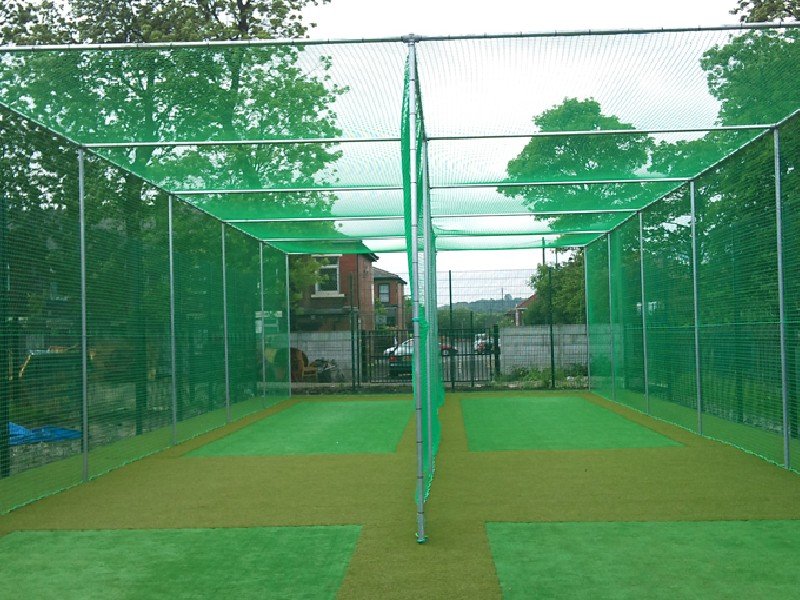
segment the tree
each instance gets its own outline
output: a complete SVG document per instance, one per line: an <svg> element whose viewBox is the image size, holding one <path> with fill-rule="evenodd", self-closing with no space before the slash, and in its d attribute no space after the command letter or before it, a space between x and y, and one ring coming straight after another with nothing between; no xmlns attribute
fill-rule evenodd
<svg viewBox="0 0 800 600"><path fill-rule="evenodd" d="M548 315L552 299L552 324L577 324L585 322L583 251L579 251L573 256L555 266L539 265L535 274L531 277L530 286L536 293L534 299L523 314L523 320L525 324L545 324L549 322Z"/></svg>
<svg viewBox="0 0 800 600"><path fill-rule="evenodd" d="M298 66L300 49L292 47L205 51L185 50L98 53L90 59L82 53L23 53L7 57L2 70L3 103L29 118L81 141L88 131L118 140L233 139L240 137L334 137L340 133L329 104L342 92L327 77L330 61L325 56L311 75ZM198 148L188 152L172 148L138 148L98 152L107 162L89 154L86 163L87 228L93 267L87 275L89 289L102 287L109 301L91 306L92 325L115 339L119 351L125 348L128 378L136 385L136 433L142 432L153 353L161 351L147 344L164 332L163 312L156 318L153 305L165 306L164 259L156 250L164 244L166 197L150 184L183 186L191 173L211 173L204 185L265 187L291 178L305 184L339 156L329 145ZM52 294L75 299L76 147L1 108L0 188L3 194L3 254L14 259L4 264L0 324L9 327L6 315L23 323L53 324L44 307ZM31 44L78 42L169 42L303 36L308 29L299 16L301 8L318 0L8 0L0 5L0 43ZM175 214L176 253L187 268L181 291L188 307L209 295L219 273L219 227L209 228L210 220L189 209ZM12 384L3 388L0 412L0 454L0 478L8 472L7 422L13 398L8 397L21 355L8 345L1 359ZM229 265L257 282L258 254L234 251L245 239L231 235ZM332 196L318 193L304 197L282 196L275 206L302 206L314 211L331 204ZM202 327L188 309L177 327ZM64 339L74 336L75 322L64 324ZM40 278L31 272L31 265L41 265ZM203 342L199 339L191 343L195 355ZM214 318L205 338L222 320ZM195 381L212 375L196 374Z"/></svg>
<svg viewBox="0 0 800 600"><path fill-rule="evenodd" d="M537 179L562 180L568 183L570 179L586 180L635 178L635 174L646 166L654 144L650 136L629 134L620 136L574 136L532 137L517 157L509 161L507 169L509 181L532 181ZM581 185L549 186L524 185L499 188L498 192L507 195L521 197L526 206L535 210L560 210L590 208L607 205L620 207L641 205L640 195L648 192L643 186L619 185ZM634 129L633 125L623 122L617 116L603 114L600 104L594 99L565 98L562 103L545 111L532 120L540 131L567 131L613 129ZM560 228L587 229L608 219L607 215L568 215L550 218L548 223L556 231Z"/></svg>
<svg viewBox="0 0 800 600"><path fill-rule="evenodd" d="M738 0L737 7L732 10L731 14L739 14L741 22L766 22L778 20L782 21L787 20L796 20L800 19L800 1L796 0Z"/></svg>

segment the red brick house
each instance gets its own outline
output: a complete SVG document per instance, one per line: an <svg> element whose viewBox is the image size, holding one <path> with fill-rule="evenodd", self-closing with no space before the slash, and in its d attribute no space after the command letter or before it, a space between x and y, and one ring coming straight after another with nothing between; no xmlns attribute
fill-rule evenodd
<svg viewBox="0 0 800 600"><path fill-rule="evenodd" d="M405 316L404 287L406 283L400 276L373 266L374 293L376 309L375 325L401 329L405 328Z"/></svg>
<svg viewBox="0 0 800 600"><path fill-rule="evenodd" d="M315 257L321 264L318 282L307 289L292 316L292 329L299 331L346 331L351 329L350 321L353 311L358 316L360 329L375 329L373 294L372 263L378 259L375 254L359 254L357 255L327 256Z"/></svg>

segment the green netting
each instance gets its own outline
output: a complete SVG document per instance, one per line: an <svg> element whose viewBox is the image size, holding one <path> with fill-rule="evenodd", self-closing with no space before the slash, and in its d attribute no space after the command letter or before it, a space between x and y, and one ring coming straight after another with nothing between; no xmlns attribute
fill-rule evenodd
<svg viewBox="0 0 800 600"><path fill-rule="evenodd" d="M689 191L685 188L670 195L643 213L645 298L648 358L647 365L650 413L693 430L697 428L694 321L692 283L692 262Z"/></svg>
<svg viewBox="0 0 800 600"><path fill-rule="evenodd" d="M641 304L641 268L639 246L639 218L632 218L611 233L611 255L612 283L611 292L613 348L613 369L617 400L638 409L646 408L643 400L644 382Z"/></svg>
<svg viewBox="0 0 800 600"><path fill-rule="evenodd" d="M177 402L173 410L170 312L169 195L90 152L84 158L85 301L86 307L86 389L83 385L81 258L78 148L5 109L0 109L2 223L3 280L0 318L5 382L0 394L0 512L77 483L219 425L264 406L263 394L273 400L287 396L288 374L285 357L287 353L285 254L270 248L265 251L265 272L272 269L264 299L270 318L265 318L275 367L261 375L259 242L176 200L172 200L176 319L175 358ZM226 410L221 233L226 227L226 244L230 409Z"/></svg>
<svg viewBox="0 0 800 600"><path fill-rule="evenodd" d="M325 241L347 238L380 240L377 250L397 251L397 219L403 215L401 195L403 164L399 118L407 44L396 42L364 43L274 44L0 50L0 103L80 144L105 145L95 150L115 164L172 193L192 191L183 197L209 213L247 228L263 239L282 245L303 237L321 254L338 251ZM591 34L419 41L420 107L425 109L432 214L439 217L641 209L754 139L758 134L800 108L800 85L784 76L797 63L799 30L787 25L755 30L724 29L599 35ZM518 237L535 232L496 219L482 224L437 223L440 249L523 248L538 245ZM558 217L547 224L547 232L567 234L586 230L586 221ZM311 227L308 218L370 217L366 224ZM297 231L263 221L303 219ZM587 243L575 238L544 245L557 248ZM607 230L617 224L601 218L590 224ZM485 244L486 235L504 240Z"/></svg>
<svg viewBox="0 0 800 600"><path fill-rule="evenodd" d="M727 440L779 462L783 462L778 292L773 139L769 136L754 144L697 181L697 230L699 263L698 268L698 284L703 413L715 418L704 419L703 433ZM730 422L746 426L732 428ZM771 432L773 436L763 436L761 432Z"/></svg>
<svg viewBox="0 0 800 600"><path fill-rule="evenodd" d="M593 391L608 398L613 397L612 370L612 344L609 297L609 250L606 236L590 244L584 249L587 268L587 321L589 345L589 362L590 386Z"/></svg>
<svg viewBox="0 0 800 600"><path fill-rule="evenodd" d="M798 261L800 254L800 119L795 118L781 128L782 190L784 234L783 243L785 271L784 284L784 297L786 301L786 319L788 383L788 395L789 399L788 412L788 425L791 438L795 440L800 439L800 347L800 279L797 275ZM796 468L800 461L800 446L794 444L791 448L791 462Z"/></svg>
<svg viewBox="0 0 800 600"><path fill-rule="evenodd" d="M604 340L601 329L591 340L593 388L605 395L670 421L784 464L797 454L796 343L797 317L796 294L797 180L794 175L798 154L797 117L781 126L782 144L783 251L786 311L785 374L788 381L784 397L781 338L774 135L764 135L695 180L699 364L695 359L695 331L691 213L691 187L686 186L643 211L644 299L639 274L638 229L633 220L625 223L611 234L612 264L610 300L606 283L589 273L590 325L597 306L610 301L612 340ZM600 260L606 237L588 247L589 260ZM609 369L594 364L606 351L613 354L613 362ZM641 384L645 366L649 384L646 396ZM647 337L642 336L641 310L645 311ZM607 371L612 371L613 388L606 387ZM644 341L647 345L647 365L644 361ZM698 413L698 395L702 403Z"/></svg>
<svg viewBox="0 0 800 600"><path fill-rule="evenodd" d="M406 251L419 304L415 386L429 410L421 414L424 490L430 486L439 434L436 410L442 403L435 280L437 250L586 247L590 362L594 390L690 428L696 425L698 384L704 433L783 461L784 427L771 126L783 127L787 323L788 429L797 437L797 325L795 245L797 236L797 120L782 123L800 109L800 79L788 77L798 62L800 28L777 25L773 28L502 37L416 42L418 83L411 95L406 42L293 43L101 48L0 49L0 123L3 135L3 280L0 322L9 383L0 402L0 476L21 475L0 481L5 509L81 479L80 439L31 453L12 448L7 422L18 416L24 426L53 425L88 436L89 476L198 433L288 393L289 370L286 253L337 254ZM76 150L86 146L87 388L80 385L81 342ZM697 182L701 382L696 381L688 178ZM176 355L173 363L170 331L169 204L173 207ZM416 182L418 242L412 241L411 180ZM644 251L641 256L637 210L642 211Z"/></svg>

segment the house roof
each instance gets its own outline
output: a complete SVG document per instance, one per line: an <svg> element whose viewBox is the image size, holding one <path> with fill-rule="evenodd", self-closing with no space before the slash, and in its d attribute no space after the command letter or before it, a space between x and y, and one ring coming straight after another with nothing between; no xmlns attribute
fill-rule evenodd
<svg viewBox="0 0 800 600"><path fill-rule="evenodd" d="M395 274L379 268L373 266L373 280L390 280L399 281L404 284L408 283L399 276Z"/></svg>

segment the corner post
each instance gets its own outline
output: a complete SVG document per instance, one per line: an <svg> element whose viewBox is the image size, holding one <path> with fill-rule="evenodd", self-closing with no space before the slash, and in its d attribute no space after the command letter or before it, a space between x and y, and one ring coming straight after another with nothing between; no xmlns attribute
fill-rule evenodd
<svg viewBox="0 0 800 600"><path fill-rule="evenodd" d="M782 174L780 133L777 127L773 129L774 143L774 164L776 215L776 238L778 289L780 341L781 385L782 407L782 425L784 466L788 469L791 465L790 440L789 391L786 322L783 238Z"/></svg>
<svg viewBox="0 0 800 600"><path fill-rule="evenodd" d="M703 435L703 417L702 369L701 364L699 308L698 285L698 267L699 263L698 256L697 231L696 204L696 187L695 180L689 181L690 199L691 246L692 256L692 273L694 328L695 354L696 393L697 415L697 433Z"/></svg>

